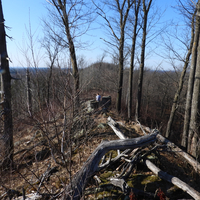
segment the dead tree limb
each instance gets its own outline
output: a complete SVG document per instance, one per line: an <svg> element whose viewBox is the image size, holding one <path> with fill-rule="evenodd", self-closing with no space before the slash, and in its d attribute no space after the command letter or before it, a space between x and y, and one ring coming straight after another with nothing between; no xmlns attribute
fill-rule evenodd
<svg viewBox="0 0 200 200"><path fill-rule="evenodd" d="M116 162L123 157L125 157L127 154L128 153L133 150L128 149L124 151L118 155L114 158L110 159L110 158L104 163L103 164L101 163L99 164L98 171L101 171L102 169L107 167L111 165Z"/></svg>
<svg viewBox="0 0 200 200"><path fill-rule="evenodd" d="M196 200L200 200L200 193L195 190L187 184L179 179L179 178L173 176L168 174L160 169L156 166L150 161L149 160L145 160L145 163L150 170L158 176L163 179L175 185L181 189L186 192L192 197Z"/></svg>
<svg viewBox="0 0 200 200"><path fill-rule="evenodd" d="M146 134L146 133L141 124L137 119L137 123L139 124L140 128L142 131L145 136Z"/></svg>
<svg viewBox="0 0 200 200"><path fill-rule="evenodd" d="M165 144L169 147L170 147L173 152L179 156L183 157L193 168L196 171L194 172L200 173L200 163L187 153L185 152L173 143L168 140L164 137L162 135L158 134L157 137L158 141L163 142L161 143Z"/></svg>
<svg viewBox="0 0 200 200"><path fill-rule="evenodd" d="M187 184L176 177L169 175L166 172L162 171L157 167L150 161L146 159L145 162L145 163L150 170L161 178L175 185L181 189L189 194L189 195L198 200L200 200L200 193L195 190ZM174 144L159 134L157 134L156 139L165 144L171 148L175 153L182 156L192 165L195 170L196 171L199 169L196 167L200 167L200 166L190 155L186 153ZM113 127L114 132L118 135L123 138L124 136L122 132L119 134L118 132L121 130L117 129L117 134L116 132L116 127L115 129L116 125L115 126L113 125ZM116 122L113 120L108 120L115 124ZM156 132L158 133L159 132L155 130L155 132Z"/></svg>
<svg viewBox="0 0 200 200"><path fill-rule="evenodd" d="M121 150L130 149L134 149L140 147L149 145L151 143L155 142L157 133L153 133L153 134L146 135L141 137L130 139L119 140L109 141L105 141L97 147L85 163L80 170L73 178L70 184L66 187L62 197L63 200L69 199L73 198L75 200L79 200L82 195L84 189L90 177L98 170L98 166L101 159L105 153L111 150L116 150L120 149Z"/></svg>
<svg viewBox="0 0 200 200"><path fill-rule="evenodd" d="M160 134L157 134L157 140L171 148L172 151L179 156L183 157L188 163L192 166L196 173L200 173L200 163L196 160L190 155L177 146L173 143L171 142ZM149 129L147 126L146 129Z"/></svg>
<svg viewBox="0 0 200 200"><path fill-rule="evenodd" d="M125 193L129 192L128 191L129 186L128 185L125 181L124 179L112 178L110 180L111 184L120 188L121 188L121 190Z"/></svg>
<svg viewBox="0 0 200 200"><path fill-rule="evenodd" d="M125 135L123 133L119 128L119 127L118 123L114 121L111 117L108 117L107 121L108 125L112 128L116 135L121 139L126 139Z"/></svg>

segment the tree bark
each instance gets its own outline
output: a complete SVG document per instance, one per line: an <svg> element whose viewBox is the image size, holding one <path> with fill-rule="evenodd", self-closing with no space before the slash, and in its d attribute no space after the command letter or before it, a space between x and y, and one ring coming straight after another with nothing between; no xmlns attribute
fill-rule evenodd
<svg viewBox="0 0 200 200"><path fill-rule="evenodd" d="M188 140L187 142L189 128L190 120L191 107L192 99L193 88L195 71L196 69L197 50L199 40L200 26L200 0L198 0L198 2L196 6L197 11L196 18L195 34L194 38L194 42L192 50L192 57L191 61L190 72L189 76L187 92L186 103L184 121L184 125L183 132L182 143L181 141L182 146L187 148L187 146Z"/></svg>
<svg viewBox="0 0 200 200"><path fill-rule="evenodd" d="M191 115L189 127L188 144L188 152L192 154L192 155L196 157L197 155L196 148L198 145L197 143L192 146L191 147L192 139L194 136L194 134L198 134L198 130L197 119L199 111L198 105L200 88L200 52L200 42L198 46L197 64L195 74L194 85L192 99L191 111ZM200 41L200 36L199 39ZM194 148L191 148L192 147Z"/></svg>
<svg viewBox="0 0 200 200"><path fill-rule="evenodd" d="M124 59L124 52L123 54L124 48L124 31L125 30L121 31L120 47L119 48L119 70L118 85L117 101L117 110L120 114L121 110L121 105L122 95L123 79L123 75L124 65L123 67Z"/></svg>
<svg viewBox="0 0 200 200"><path fill-rule="evenodd" d="M0 160L3 167L7 167L11 165L13 161L13 153L14 149L13 142L13 127L12 118L11 97L11 77L9 69L9 64L8 60L9 60L7 53L6 42L6 36L4 24L4 21L2 5L1 0L0 2L0 46L1 66L1 72L3 88L2 95L2 100L1 104L2 106L2 110L1 121L3 121L3 130L1 130L0 135Z"/></svg>

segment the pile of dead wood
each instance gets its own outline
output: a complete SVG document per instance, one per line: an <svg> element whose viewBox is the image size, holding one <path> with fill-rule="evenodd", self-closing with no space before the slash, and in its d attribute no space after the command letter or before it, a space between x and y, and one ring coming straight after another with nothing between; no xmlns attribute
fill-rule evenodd
<svg viewBox="0 0 200 200"><path fill-rule="evenodd" d="M152 152L161 149L172 152L181 157L191 166L196 173L200 173L200 164L196 160L173 143L168 140L161 135L158 130L150 130L149 128L140 126L145 136L134 138L127 138L124 134L120 129L118 123L114 121L111 117L108 117L107 122L108 124L119 138L119 140L103 141L95 150L90 156L79 171L75 174L70 184L65 187L64 191L51 198L54 199L64 199L62 200L72 199L76 200L81 199L83 195L87 195L85 189L92 177L97 181L101 181L97 175L97 173L106 168L113 165L121 160L125 161L127 164L123 169L119 175L112 178L110 178L110 185L119 188L124 194L128 194L141 195L146 199L154 199L155 195L149 192L143 191L129 186L126 181L132 172L135 165L142 160L142 161L154 174L158 176L162 179L167 181L171 183L182 190L195 199L200 200L200 193L179 178L166 173L167 172L163 171L151 161L148 159L148 155ZM106 158L105 154L112 150L117 150L118 153L116 157L113 158L111 154L108 159L104 159ZM26 198L31 199L40 199L44 198L36 193L31 195L27 195ZM102 188L96 188L96 191L100 191ZM148 152L143 150L148 147ZM25 196L20 198L25 199Z"/></svg>
<svg viewBox="0 0 200 200"><path fill-rule="evenodd" d="M167 181L173 184L187 193L194 199L200 199L200 193L187 184L177 177L168 174L160 169L153 163L146 158L148 153L144 154L141 153L141 147L146 147L151 145L151 149L149 152L162 147L166 147L179 156L183 157L193 168L198 174L200 171L200 164L196 160L173 143L168 140L161 135L158 130L152 130L148 129L148 133L143 129L145 135L137 138L126 138L120 129L118 123L109 117L108 120L108 124L113 130L120 139L111 141L105 141L100 144L90 156L81 169L74 177L72 181L65 189L62 195L61 199L80 199L83 194L87 184L91 177L95 177L98 181L98 177L94 174L114 163L118 160L122 159L126 160L129 164L127 168L117 177L110 179L110 184L119 187L125 193L129 192L134 192L135 195L142 192L128 186L125 180L130 174L134 166L139 160L143 159L143 161L146 165L154 174ZM118 150L118 155L114 158L109 158L106 162L104 159L105 154L111 150ZM152 194L143 192L142 195L150 198ZM129 160L128 155L132 155Z"/></svg>

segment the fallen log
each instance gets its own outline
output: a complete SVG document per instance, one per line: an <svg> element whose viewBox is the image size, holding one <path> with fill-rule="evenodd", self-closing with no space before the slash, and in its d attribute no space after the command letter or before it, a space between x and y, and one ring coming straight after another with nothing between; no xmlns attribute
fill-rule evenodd
<svg viewBox="0 0 200 200"><path fill-rule="evenodd" d="M163 179L175 185L179 188L186 192L192 197L196 200L200 200L200 193L195 190L187 184L179 179L179 178L173 176L168 174L160 169L156 166L150 161L148 160L146 160L144 161L146 165L151 171L162 179Z"/></svg>
<svg viewBox="0 0 200 200"><path fill-rule="evenodd" d="M125 135L123 133L119 128L119 127L118 123L114 121L111 117L108 117L107 121L108 125L112 128L116 135L121 139L126 139Z"/></svg>
<svg viewBox="0 0 200 200"><path fill-rule="evenodd" d="M157 167L150 161L146 159L145 162L145 163L150 170L161 178L175 185L179 188L186 192L195 199L198 200L200 200L200 193L195 190L187 184L176 177L169 175L166 172L162 171ZM159 132L156 130L153 131L157 133L156 137L159 141L173 149L173 152L177 153L177 154L182 156L192 165L194 169L198 170L200 165L198 164L197 166L197 163L190 155L186 153L178 147L173 143L172 143L161 135L160 136ZM109 117L109 124L118 137L122 137L120 138L123 139L126 137L124 135L117 126L115 121Z"/></svg>
<svg viewBox="0 0 200 200"><path fill-rule="evenodd" d="M200 173L200 163L196 160L190 155L177 146L173 143L169 141L169 140L162 136L163 135L158 134L157 137L158 141L162 142L162 143L167 145L173 152L179 156L183 157L193 168L196 171L194 172Z"/></svg>
<svg viewBox="0 0 200 200"><path fill-rule="evenodd" d="M83 191L87 184L90 177L97 171L98 171L98 166L101 159L105 153L106 153L111 150L116 150L120 149L121 150L130 149L134 149L139 147L146 146L154 142L155 142L157 133L153 133L153 134L146 135L141 137L129 139L119 140L109 141L105 141L98 146L85 163L80 170L73 178L68 186L66 186L65 191L64 191L61 199L66 200L66 199L70 199L79 200L82 195Z"/></svg>

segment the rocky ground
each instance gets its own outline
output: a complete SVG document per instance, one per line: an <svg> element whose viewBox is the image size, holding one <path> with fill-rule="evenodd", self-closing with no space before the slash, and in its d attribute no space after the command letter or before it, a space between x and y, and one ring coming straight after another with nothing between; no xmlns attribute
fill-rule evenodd
<svg viewBox="0 0 200 200"><path fill-rule="evenodd" d="M114 140L118 138L113 131L107 124L107 118L110 116L117 121L121 123L121 129L129 138L139 137L143 135L140 126L133 122L127 122L112 111L106 112L97 110L81 117L84 122L80 125L85 129L80 129L76 136L78 139L74 140L71 146L72 153L67 153L62 155L58 152L58 148L60 152L61 135L55 133L62 133L63 116L58 116L56 123L54 120L50 125L45 123L38 125L32 125L25 120L20 122L15 128L16 132L14 139L15 151L14 157L15 163L14 168L1 171L0 186L0 199L16 199L24 194L27 198L31 193L48 194L45 198L43 195L42 199L51 199L54 193L55 199L60 199L60 195L64 189L65 185L68 184L71 178L80 168L97 146L104 140ZM132 187L147 193L154 194L154 199L193 199L187 193L154 175L140 160L134 167L131 174L126 181L129 187ZM144 197L138 196L133 192L125 195L119 188L110 185L109 181L111 177L118 175L126 164L126 161L121 160L113 166L110 166L97 173L95 178L91 179L85 191L84 199L149 199ZM163 148L155 154L150 154L149 158L164 171L179 178L187 183L200 193L200 183L199 174L195 173L191 166L183 159L174 154L173 152L167 151ZM117 151L112 151L112 158L117 155ZM63 148L69 152L69 146ZM95 188L102 188L98 191L93 189ZM62 161L64 155L65 162Z"/></svg>

